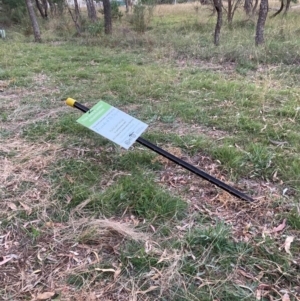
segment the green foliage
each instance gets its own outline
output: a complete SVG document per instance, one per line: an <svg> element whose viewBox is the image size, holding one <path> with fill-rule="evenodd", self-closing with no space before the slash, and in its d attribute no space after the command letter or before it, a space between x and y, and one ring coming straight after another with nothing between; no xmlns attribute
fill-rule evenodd
<svg viewBox="0 0 300 301"><path fill-rule="evenodd" d="M59 15L63 15L66 5L65 7L65 0L49 0L54 4L57 6L57 11Z"/></svg>
<svg viewBox="0 0 300 301"><path fill-rule="evenodd" d="M121 19L123 15L123 14L120 10L119 6L120 6L118 2L116 1L111 1L111 15L112 19Z"/></svg>
<svg viewBox="0 0 300 301"><path fill-rule="evenodd" d="M26 8L25 1L21 0L2 0L2 5L0 11L0 24L3 23L7 25L15 24L19 24L23 22L25 17L27 13Z"/></svg>
<svg viewBox="0 0 300 301"><path fill-rule="evenodd" d="M7 7L9 7L11 9L15 9L19 7L25 7L25 1L21 0L2 0L1 3L2 1L2 6Z"/></svg>
<svg viewBox="0 0 300 301"><path fill-rule="evenodd" d="M90 35L95 37L96 36L101 36L103 34L104 30L104 24L101 22L90 22L85 26L87 31Z"/></svg>
<svg viewBox="0 0 300 301"><path fill-rule="evenodd" d="M133 14L130 21L133 26L134 30L140 33L144 33L147 29L150 23L153 16L154 5L145 5L140 3L136 5L135 4L133 10Z"/></svg>

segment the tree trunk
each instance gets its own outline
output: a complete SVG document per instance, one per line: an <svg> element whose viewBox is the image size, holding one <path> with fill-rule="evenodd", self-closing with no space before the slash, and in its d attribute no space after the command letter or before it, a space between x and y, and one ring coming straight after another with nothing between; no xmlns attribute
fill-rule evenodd
<svg viewBox="0 0 300 301"><path fill-rule="evenodd" d="M264 32L265 22L267 17L268 11L268 0L261 0L259 15L257 23L256 30L255 42L256 46L260 45L264 43Z"/></svg>
<svg viewBox="0 0 300 301"><path fill-rule="evenodd" d="M232 13L232 0L228 0L227 15L227 20L230 27L231 27L232 23L232 16L233 18Z"/></svg>
<svg viewBox="0 0 300 301"><path fill-rule="evenodd" d="M287 0L286 6L284 14L286 14L288 11L290 7L291 0Z"/></svg>
<svg viewBox="0 0 300 301"><path fill-rule="evenodd" d="M252 10L252 14L253 16L256 12L259 1L260 0L255 0L255 3Z"/></svg>
<svg viewBox="0 0 300 301"><path fill-rule="evenodd" d="M43 10L40 2L38 1L40 0L35 0L37 9L38 9L42 18L45 19L46 17Z"/></svg>
<svg viewBox="0 0 300 301"><path fill-rule="evenodd" d="M245 0L244 5L244 10L247 16L248 16L252 13L251 12L253 5L253 1L251 0Z"/></svg>
<svg viewBox="0 0 300 301"><path fill-rule="evenodd" d="M48 4L49 2L51 16L54 17L52 16L56 15L56 7L54 3L53 4L52 0L47 0Z"/></svg>
<svg viewBox="0 0 300 301"><path fill-rule="evenodd" d="M42 0L44 11L45 13L45 17L47 20L48 16L48 5L47 0Z"/></svg>
<svg viewBox="0 0 300 301"><path fill-rule="evenodd" d="M105 34L111 34L112 32L112 26L111 9L110 0L103 0L104 19Z"/></svg>
<svg viewBox="0 0 300 301"><path fill-rule="evenodd" d="M278 11L277 11L269 18L273 18L279 14L280 14L284 7L284 0L281 0L281 5Z"/></svg>
<svg viewBox="0 0 300 301"><path fill-rule="evenodd" d="M31 23L32 23L33 30L34 34L35 42L41 42L41 36L39 27L36 16L33 6L32 1L30 0L25 0L27 8Z"/></svg>
<svg viewBox="0 0 300 301"><path fill-rule="evenodd" d="M98 21L97 20L97 16L96 11L93 0L86 0L87 7L88 13L88 17L94 22Z"/></svg>
<svg viewBox="0 0 300 301"><path fill-rule="evenodd" d="M214 39L214 43L217 47L219 45L220 33L222 25L222 1L220 0L213 0L213 3L215 8L217 12L217 21L215 29Z"/></svg>
<svg viewBox="0 0 300 301"><path fill-rule="evenodd" d="M129 0L125 0L126 13L129 13Z"/></svg>
<svg viewBox="0 0 300 301"><path fill-rule="evenodd" d="M74 0L75 13L76 19L80 21L81 19L80 9L78 4L78 0Z"/></svg>
<svg viewBox="0 0 300 301"><path fill-rule="evenodd" d="M80 37L81 33L81 28L80 15L79 10L76 14L76 5L77 0L74 0L75 4L75 14L73 14L71 9L68 4L67 7L67 8L75 25L77 33ZM77 14L78 12L79 14L78 16ZM77 4L78 6L78 3Z"/></svg>

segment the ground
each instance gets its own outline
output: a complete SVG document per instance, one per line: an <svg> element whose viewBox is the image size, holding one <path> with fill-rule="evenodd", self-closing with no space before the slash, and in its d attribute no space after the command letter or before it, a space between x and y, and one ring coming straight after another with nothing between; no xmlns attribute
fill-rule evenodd
<svg viewBox="0 0 300 301"><path fill-rule="evenodd" d="M1 104L0 123L0 228L0 292L4 300L286 300L299 300L300 289L299 266L299 148L299 88L298 43L290 24L296 24L297 15L282 21L272 20L267 30L269 43L260 51L244 38L253 28L237 19L234 33L225 27L220 48L216 49L211 42L213 23L206 10L202 16L191 6L183 6L175 13L161 8L153 20L152 29L142 35L134 33L127 23L121 24L123 39L116 32L111 38L87 36L78 40L54 37L45 29L49 40L39 45L22 40L18 34L6 41L0 51L0 100ZM64 104L66 97L73 97L90 107L102 99L148 123L149 127L143 137L228 184L252 196L255 200L252 204L238 199L137 144L126 151L80 126L75 120L82 114ZM274 44L279 35L285 43Z"/></svg>

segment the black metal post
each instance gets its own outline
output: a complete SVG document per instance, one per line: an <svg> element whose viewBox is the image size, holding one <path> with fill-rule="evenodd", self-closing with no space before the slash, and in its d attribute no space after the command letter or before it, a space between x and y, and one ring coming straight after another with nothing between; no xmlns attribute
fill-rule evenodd
<svg viewBox="0 0 300 301"><path fill-rule="evenodd" d="M221 181L215 178L201 170L192 165L173 155L152 143L141 137L139 137L136 141L155 152L175 163L181 166L191 172L210 182L238 198L245 201L253 203L254 199ZM90 111L89 109L83 105L73 100L68 102L69 98L66 103L84 112Z"/></svg>

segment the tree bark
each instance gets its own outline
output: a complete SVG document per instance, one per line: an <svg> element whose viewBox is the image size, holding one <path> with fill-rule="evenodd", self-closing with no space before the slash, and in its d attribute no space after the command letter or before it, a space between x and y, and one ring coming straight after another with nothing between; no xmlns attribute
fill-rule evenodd
<svg viewBox="0 0 300 301"><path fill-rule="evenodd" d="M125 0L126 13L129 13L129 0Z"/></svg>
<svg viewBox="0 0 300 301"><path fill-rule="evenodd" d="M255 3L252 9L252 14L253 16L256 12L259 1L260 0L255 0Z"/></svg>
<svg viewBox="0 0 300 301"><path fill-rule="evenodd" d="M97 20L97 16L96 11L93 0L86 0L87 7L88 13L88 17L94 22L98 21Z"/></svg>
<svg viewBox="0 0 300 301"><path fill-rule="evenodd" d="M57 11L56 13L56 5L51 1L53 0L47 0L48 3L50 7L50 12L52 17L56 15Z"/></svg>
<svg viewBox="0 0 300 301"><path fill-rule="evenodd" d="M217 12L217 21L215 29L214 38L214 43L217 47L219 45L220 33L222 25L222 1L220 0L213 0L213 3L215 8Z"/></svg>
<svg viewBox="0 0 300 301"><path fill-rule="evenodd" d="M81 20L81 18L80 9L78 4L78 0L74 0L75 14L77 20Z"/></svg>
<svg viewBox="0 0 300 301"><path fill-rule="evenodd" d="M264 43L264 31L265 23L267 16L269 7L268 4L268 0L261 0L260 8L259 13L256 29L256 31L255 42L256 46L260 45Z"/></svg>
<svg viewBox="0 0 300 301"><path fill-rule="evenodd" d="M42 0L44 11L45 13L45 17L47 20L48 16L48 5L47 0Z"/></svg>
<svg viewBox="0 0 300 301"><path fill-rule="evenodd" d="M40 2L38 1L40 0L35 0L37 9L38 9L42 18L45 19L46 17L43 10Z"/></svg>
<svg viewBox="0 0 300 301"><path fill-rule="evenodd" d="M33 6L32 1L30 0L25 0L27 8L31 23L32 23L33 30L34 34L35 42L41 42L41 36L39 27L36 16Z"/></svg>
<svg viewBox="0 0 300 301"><path fill-rule="evenodd" d="M228 3L227 12L227 20L229 25L231 26L232 24L232 5L233 7L232 2L234 0L228 0L227 3Z"/></svg>
<svg viewBox="0 0 300 301"><path fill-rule="evenodd" d="M252 13L251 12L253 5L253 1L251 0L245 0L244 5L244 10L247 16L248 16Z"/></svg>
<svg viewBox="0 0 300 301"><path fill-rule="evenodd" d="M288 11L290 7L291 0L287 0L286 6L284 14L286 14Z"/></svg>
<svg viewBox="0 0 300 301"><path fill-rule="evenodd" d="M110 0L103 0L104 19L105 34L111 34L112 32L112 26L111 9Z"/></svg>
<svg viewBox="0 0 300 301"><path fill-rule="evenodd" d="M67 8L75 25L77 33L80 37L81 34L81 29L80 14L78 16L77 14L79 11L76 13L76 3L75 5L75 14L73 14L71 9L68 4L67 7ZM78 0L74 0L75 4L77 1ZM78 3L77 4L78 6Z"/></svg>
<svg viewBox="0 0 300 301"><path fill-rule="evenodd" d="M273 18L279 14L280 14L284 7L284 0L281 0L281 5L278 11L277 11L269 18Z"/></svg>

